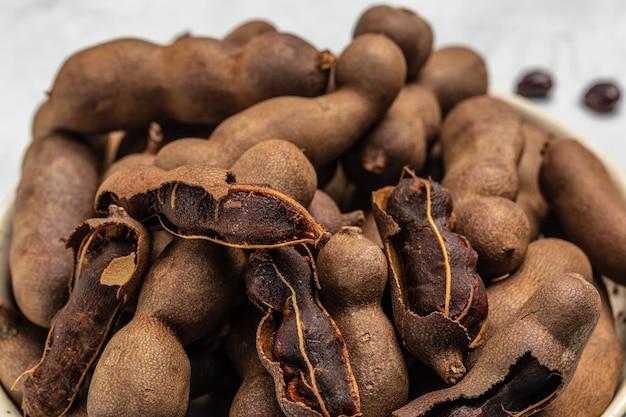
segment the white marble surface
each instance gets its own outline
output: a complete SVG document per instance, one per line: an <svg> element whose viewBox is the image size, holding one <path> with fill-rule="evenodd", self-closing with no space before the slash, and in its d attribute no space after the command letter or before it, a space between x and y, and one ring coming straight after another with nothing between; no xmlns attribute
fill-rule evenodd
<svg viewBox="0 0 626 417"><path fill-rule="evenodd" d="M0 127L2 146L0 154L0 199L6 198L17 184L21 159L29 140L31 118L63 61L78 49L120 36L136 36L163 43L186 31L200 35L220 37L244 20L260 17L268 19L282 30L296 33L318 47L340 52L349 41L354 23L363 10L381 1L270 1L238 0L222 1L178 0L174 1L118 0L104 2L92 0L0 0ZM407 6L424 16L434 28L436 47L457 43L469 45L482 54L488 62L492 89L502 92L512 92L522 71L540 66L553 72L556 83L551 100L538 102L541 107L592 141L622 167L626 169L626 122L624 105L611 115L596 115L581 106L581 96L589 84L600 78L614 79L621 87L626 85L626 4L624 0L529 0L523 1L489 0L423 0L419 2L406 0L387 3Z"/></svg>

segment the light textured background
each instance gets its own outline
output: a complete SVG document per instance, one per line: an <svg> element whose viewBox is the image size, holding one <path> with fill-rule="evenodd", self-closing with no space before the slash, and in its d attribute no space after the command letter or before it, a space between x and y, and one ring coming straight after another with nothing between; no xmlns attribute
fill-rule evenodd
<svg viewBox="0 0 626 417"><path fill-rule="evenodd" d="M134 0L113 1L77 0L0 0L0 136L2 143L0 155L0 200L7 198L17 184L22 156L29 140L31 118L63 61L77 50L115 37L136 36L165 44L183 32L220 38L239 23L252 18L267 18L281 30L296 33L321 49L327 48L339 53L349 42L354 24L362 11L379 1L316 1L190 0L162 1ZM600 78L609 78L626 87L626 0L532 0L520 1L498 0L424 0L391 2L387 4L406 6L418 12L430 22L435 32L435 47L465 43L481 53L488 62L492 89L502 92L512 92L521 73L527 69L539 67L553 71L556 84L551 100L538 102L541 107L596 144L626 170L626 121L623 107L611 115L595 115L581 106L581 96L589 84Z"/></svg>

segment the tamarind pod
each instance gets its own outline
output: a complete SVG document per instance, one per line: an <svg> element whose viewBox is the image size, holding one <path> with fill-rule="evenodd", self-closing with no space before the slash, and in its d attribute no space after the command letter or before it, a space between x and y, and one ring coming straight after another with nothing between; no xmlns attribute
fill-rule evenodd
<svg viewBox="0 0 626 417"><path fill-rule="evenodd" d="M226 350L242 381L232 402L229 417L283 417L284 415L278 403L275 393L274 382L272 377L260 361L256 348L256 330L263 316L262 311L248 302L236 313L225 341Z"/></svg>
<svg viewBox="0 0 626 417"><path fill-rule="evenodd" d="M93 216L93 198L98 185L98 163L94 151L77 136L64 132L56 132L38 141L32 142L24 154L21 176L15 193L14 212L12 219L13 235L10 248L9 263L13 293L18 307L29 320L42 327L49 327L52 318L68 299L68 282L72 274L73 260L72 253L65 248L65 241L78 224Z"/></svg>
<svg viewBox="0 0 626 417"><path fill-rule="evenodd" d="M365 237L360 228L352 226L348 226L335 233L319 251L316 261L320 284L319 297L340 330L346 345L352 371L358 386L361 410L364 416L373 417L388 417L393 410L405 404L408 397L409 378L404 355L393 325L383 310L381 303L387 282L388 269L386 258L382 250L377 244Z"/></svg>
<svg viewBox="0 0 626 417"><path fill-rule="evenodd" d="M275 383L275 394L282 411L288 416L334 417L345 416L361 416L358 388L352 372L344 341L338 328L314 292L313 286L319 286L312 253L305 244L298 244L278 248L257 250L251 258L245 277L246 288L263 283L270 283L269 287L247 292L261 297L254 304L267 306L265 315L258 326L256 337L256 347L262 363L272 376ZM272 300L278 300L277 295L286 296L282 304L272 305ZM260 269L262 277L259 281L255 275Z"/></svg>
<svg viewBox="0 0 626 417"><path fill-rule="evenodd" d="M234 28L223 37L224 41L233 43L239 45L244 45L257 36L266 32L276 32L277 28L271 23L267 21L259 19L251 19L253 20L245 21Z"/></svg>
<svg viewBox="0 0 626 417"><path fill-rule="evenodd" d="M553 139L546 150L540 171L540 186L543 194L569 239L580 247L588 256L592 264L604 275L618 283L626 284L626 261L623 254L626 250L626 200L615 184L601 160L576 139Z"/></svg>
<svg viewBox="0 0 626 417"><path fill-rule="evenodd" d="M476 51L466 45L450 45L433 50L419 72L415 81L433 90L438 99L441 109L442 115L445 115L460 102L471 97L487 94L489 83L489 74L485 59Z"/></svg>
<svg viewBox="0 0 626 417"><path fill-rule="evenodd" d="M598 323L594 329L582 353L573 377L569 384L559 396L549 405L536 415L543 417L569 417L575 415L579 417L594 417L602 415L612 401L621 378L624 359L624 352L617 333L610 304L605 289L597 279L593 281L602 298L602 307Z"/></svg>
<svg viewBox="0 0 626 417"><path fill-rule="evenodd" d="M557 279L548 281L539 287L517 312L514 318L491 339L485 343L483 353L474 367L456 385L426 393L393 412L393 417L450 416L468 416L478 415L489 417L512 415L523 417L534 414L546 407L558 397L571 381L583 350L598 320L601 307L600 296L594 286L575 273L564 273Z"/></svg>
<svg viewBox="0 0 626 417"><path fill-rule="evenodd" d="M205 163L229 169L243 152L261 141L274 138L290 141L303 150L315 168L320 168L334 161L355 143L388 109L404 83L406 71L403 55L398 46L388 38L379 34L364 34L356 38L348 45L337 59L335 67L336 71L337 89L317 97L288 96L274 97L258 103L222 121L204 143L188 143L181 140L169 143L160 150L154 164L165 169L192 163Z"/></svg>
<svg viewBox="0 0 626 417"><path fill-rule="evenodd" d="M530 243L523 261L507 278L494 282L487 286L486 291L489 302L489 317L483 333L484 344L479 346L469 354L467 362L468 367L473 366L477 359L481 355L487 341L500 329L506 326L518 310L537 289L544 283L558 278L564 273L578 273L587 281L592 281L592 268L588 258L578 246L566 240L558 238L542 238Z"/></svg>
<svg viewBox="0 0 626 417"><path fill-rule="evenodd" d="M550 137L536 126L528 122L522 122L522 132L524 139L524 146L518 166L518 191L515 200L518 205L525 211L529 220L530 232L529 240L533 240L538 237L547 218L549 210L548 204L546 200L542 195L539 183L539 173L543 157L543 152L549 141Z"/></svg>
<svg viewBox="0 0 626 417"><path fill-rule="evenodd" d="M344 226L361 226L365 220L365 216L363 210L355 210L348 212L342 212L336 202L324 191L318 188L315 192L312 200L307 209L313 218L332 234L336 233Z"/></svg>
<svg viewBox="0 0 626 417"><path fill-rule="evenodd" d="M13 387L21 387L23 394L22 409L30 416L54 417L64 415L71 406L81 387L87 373L100 353L128 299L134 296L147 265L150 248L147 231L140 223L129 217L121 208L111 206L108 218L92 218L79 225L69 238L67 244L75 250L74 276L70 282L70 295L67 303L53 318L42 356L37 364L20 375Z"/></svg>
<svg viewBox="0 0 626 417"><path fill-rule="evenodd" d="M3 359L0 363L0 383L5 392L19 405L22 401L22 391L10 389L18 377L29 367L39 359L43 350L47 334L46 329L35 325L26 319L19 311L4 301L0 300L0 355Z"/></svg>
<svg viewBox="0 0 626 417"><path fill-rule="evenodd" d="M450 195L436 182L420 178L407 169L397 185L384 188L374 192L372 199L375 219L381 234L389 265L393 314L396 328L403 343L410 353L435 370L444 381L452 385L465 375L464 359L469 350L479 345L487 318L487 299L483 282L476 270L477 255L466 238L452 231L451 215L453 207Z"/></svg>
<svg viewBox="0 0 626 417"><path fill-rule="evenodd" d="M245 45L209 38L188 36L179 38L169 45L160 45L142 39L128 38L111 40L84 49L70 56L61 66L49 92L47 101L38 109L33 125L34 139L54 129L65 129L82 133L92 133L143 128L153 121L161 123L215 124L232 114L270 97L288 94L314 96L324 93L328 80L328 70L334 60L332 53L318 51L306 41L292 34L269 31L252 38ZM75 85L82 85L78 91Z"/></svg>
<svg viewBox="0 0 626 417"><path fill-rule="evenodd" d="M314 196L318 183L316 171L302 150L290 142L280 139L268 139L257 144L245 151L229 169L235 176L240 183L255 184L264 184L295 200L304 207L308 207Z"/></svg>
<svg viewBox="0 0 626 417"><path fill-rule="evenodd" d="M128 323L112 336L103 351L93 373L87 400L89 415L98 416L132 416L143 415L171 417L185 415L191 391L191 362L184 347L221 330L229 316L235 296L241 290L241 283L228 253L229 248L206 240L175 238L149 268L144 278L138 297L134 316Z"/></svg>
<svg viewBox="0 0 626 417"><path fill-rule="evenodd" d="M523 259L530 239L530 229L528 217L521 207L514 201L518 191L518 164L524 144L519 114L509 104L486 94L465 99L457 104L446 116L442 125L440 137L444 175L441 183L449 192L454 202L455 221L454 230L467 238L478 255L478 272L484 280L503 276L515 269Z"/></svg>
<svg viewBox="0 0 626 417"><path fill-rule="evenodd" d="M165 325L159 320L149 315L141 315L118 330L107 344L94 370L87 398L88 415L92 417L130 417L146 415L154 417L185 417L189 402L191 370L190 363L185 351L172 329Z"/></svg>
<svg viewBox="0 0 626 417"><path fill-rule="evenodd" d="M432 91L417 83L408 83L403 87L387 112L362 138L342 156L342 166L347 177L361 189L372 191L385 186L395 184L406 166L416 172L421 172L426 162L429 145L438 131L441 121L441 113L439 105Z"/></svg>
<svg viewBox="0 0 626 417"><path fill-rule="evenodd" d="M182 237L208 239L228 246L249 248L281 246L301 242L319 243L329 235L298 202L268 187L237 183L229 171L211 166L193 165L180 167L167 172L155 166L144 165L123 168L105 180L98 189L95 200L95 210L100 213L111 203L124 207L131 216L143 222L156 216L166 230Z"/></svg>
<svg viewBox="0 0 626 417"><path fill-rule="evenodd" d="M388 5L375 5L370 7L361 14L353 30L353 37L366 33L381 33L387 36L397 43L405 57L407 69L407 80L414 79L428 58L433 47L434 34L431 26L425 19L414 11L404 7L395 7Z"/></svg>

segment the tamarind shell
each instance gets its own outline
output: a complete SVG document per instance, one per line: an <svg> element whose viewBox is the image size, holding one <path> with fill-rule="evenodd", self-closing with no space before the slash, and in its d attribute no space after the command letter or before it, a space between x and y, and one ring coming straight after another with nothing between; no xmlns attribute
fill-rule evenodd
<svg viewBox="0 0 626 417"><path fill-rule="evenodd" d="M249 273L254 274L259 268L264 271L273 268L275 272L271 287L262 292L251 291L256 294L271 293L277 289L281 293L280 287L287 287L286 298L282 304L267 307L266 312L257 329L256 340L257 351L262 363L274 379L276 399L286 416L337 417L361 416L358 388L351 369L349 357L339 329L314 292L314 286L318 286L317 275L312 254L304 243L271 249L259 250L251 260ZM246 279L247 286L258 281L254 279ZM256 305L263 304L264 300L257 300ZM270 264L269 268L263 268L264 264Z"/></svg>
<svg viewBox="0 0 626 417"><path fill-rule="evenodd" d="M67 245L73 247L75 255L74 274L70 282L70 295L68 301L52 320L42 356L36 365L22 373L14 385L22 390L23 396L21 407L30 416L54 417L64 415L72 405L82 386L87 373L105 345L127 300L135 295L147 266L150 248L148 233L141 223L129 217L121 208L111 206L109 217L88 219L76 228L68 240Z"/></svg>
<svg viewBox="0 0 626 417"><path fill-rule="evenodd" d="M481 336L487 319L487 301L483 281L476 272L477 255L466 238L453 232L451 222L452 202L448 193L436 182L419 178L408 169L397 185L385 187L374 192L372 198L372 207L388 260L393 314L395 326L404 345L410 353L435 370L443 380L451 384L456 383L467 372L463 361L469 350L481 343Z"/></svg>
<svg viewBox="0 0 626 417"><path fill-rule="evenodd" d="M237 183L233 174L226 170L211 166L189 165L166 171L155 166L144 165L122 168L106 179L96 193L95 212L102 212L108 204L113 203L122 207L133 217L144 222L157 219L165 229L176 235L187 238L203 238L228 246L249 248L270 247L305 242L318 244L329 236L328 232L312 218L305 208L289 197L268 187Z"/></svg>
<svg viewBox="0 0 626 417"><path fill-rule="evenodd" d="M521 417L528 416L544 408L554 401L572 379L582 352L599 318L601 302L598 292L592 284L584 280L579 274L565 273L557 279L546 282L520 308L512 320L485 344L482 355L474 367L456 385L426 393L393 412L393 417L410 417L454 415L469 415L500 416L504 413Z"/></svg>

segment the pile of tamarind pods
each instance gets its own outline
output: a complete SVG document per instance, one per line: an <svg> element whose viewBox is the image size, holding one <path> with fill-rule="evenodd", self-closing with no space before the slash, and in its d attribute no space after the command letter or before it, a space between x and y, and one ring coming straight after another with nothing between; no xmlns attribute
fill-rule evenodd
<svg viewBox="0 0 626 417"><path fill-rule="evenodd" d="M433 27L416 11L382 4L365 9L356 19L352 39L342 52L319 50L303 39L258 19L244 22L221 39L183 36L164 46L138 39L116 39L76 52L63 63L43 104L37 109L14 201L9 265L14 303L0 302L0 383L27 417L184 416L200 398L206 415L281 417L600 416L610 402L621 379L623 354L603 278L626 286L626 201L599 158L575 138L553 136L522 116L508 103L490 94L486 61L468 46L433 47Z"/></svg>

